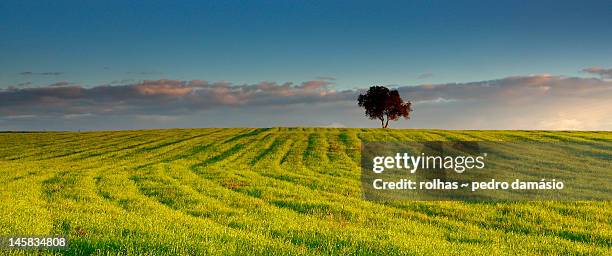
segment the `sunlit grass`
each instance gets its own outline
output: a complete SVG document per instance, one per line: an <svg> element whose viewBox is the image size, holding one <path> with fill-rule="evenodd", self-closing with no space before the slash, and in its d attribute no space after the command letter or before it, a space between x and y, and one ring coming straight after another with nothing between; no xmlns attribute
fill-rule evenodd
<svg viewBox="0 0 612 256"><path fill-rule="evenodd" d="M51 253L75 255L120 252L131 254L265 254L269 255L304 254L468 254L612 254L612 205L608 202L509 202L505 203L469 202L372 202L363 200L360 188L359 151L361 141L488 140L513 141L611 141L611 132L479 131L286 128L265 129L193 129L99 132L0 133L0 236L17 235L66 235L70 241L70 249ZM15 254L27 253L23 251L10 251Z"/></svg>

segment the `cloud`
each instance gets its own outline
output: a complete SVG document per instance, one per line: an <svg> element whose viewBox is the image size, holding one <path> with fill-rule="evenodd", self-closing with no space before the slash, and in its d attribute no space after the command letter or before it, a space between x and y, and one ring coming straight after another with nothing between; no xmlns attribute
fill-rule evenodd
<svg viewBox="0 0 612 256"><path fill-rule="evenodd" d="M32 85L32 82L28 82L30 81L26 82L23 82L16 85L18 87L26 87Z"/></svg>
<svg viewBox="0 0 612 256"><path fill-rule="evenodd" d="M50 87L61 87L70 85L71 83L67 81L61 81L48 85Z"/></svg>
<svg viewBox="0 0 612 256"><path fill-rule="evenodd" d="M603 79L612 79L612 68L608 69L606 69L599 67L589 67L591 68L586 68L581 71L592 74L598 75Z"/></svg>
<svg viewBox="0 0 612 256"><path fill-rule="evenodd" d="M6 116L5 118L10 120L13 119L33 119L39 117L36 115L8 115L10 116Z"/></svg>
<svg viewBox="0 0 612 256"><path fill-rule="evenodd" d="M419 75L418 74L417 79L424 79L431 78L435 75L432 73L424 73Z"/></svg>
<svg viewBox="0 0 612 256"><path fill-rule="evenodd" d="M134 83L137 81L133 79L122 79L120 80L114 80L108 83L111 85L116 85L127 84Z"/></svg>
<svg viewBox="0 0 612 256"><path fill-rule="evenodd" d="M398 87L400 94L404 97L412 100L415 104L415 111L412 119L422 127L432 127L452 129L516 129L583 130L612 130L612 110L612 100L612 81L593 78L584 78L543 75L534 75L530 76L517 76L494 80L463 83L440 84Z"/></svg>
<svg viewBox="0 0 612 256"><path fill-rule="evenodd" d="M335 90L333 82L326 80L316 80L294 83L263 82L252 84L235 84L228 82L210 82L203 80L186 81L163 79L116 85L105 85L86 87L70 84L59 86L12 88L0 90L0 119L4 119L3 125L18 129L20 122L30 122L28 127L65 127L84 127L95 124L94 129L101 125L108 128L116 121L117 128L145 128L187 126L247 126L304 125L341 124L348 127L378 126L378 122L373 122L364 117L363 110L358 108L355 102L358 95L366 89ZM394 123L393 127L439 128L450 129L553 129L612 130L612 81L598 78L587 78L546 75L516 76L476 82L394 86L405 100L413 101L415 110L410 120Z"/></svg>
<svg viewBox="0 0 612 256"><path fill-rule="evenodd" d="M142 95L147 95L151 96L158 95L176 97L184 96L193 92L193 86L185 85L184 82L175 80L157 80L155 81L146 81L140 84L137 84L132 87L138 93Z"/></svg>
<svg viewBox="0 0 612 256"><path fill-rule="evenodd" d="M568 77L545 75L535 75L531 76L517 76L500 79L466 83L431 84L416 86L407 86L397 87L401 95L407 95L415 101L434 101L442 99L442 101L455 100L497 100L508 103L515 102L523 102L529 100L539 100L546 97L587 97L600 98L612 92L612 82L593 78L584 78Z"/></svg>
<svg viewBox="0 0 612 256"><path fill-rule="evenodd" d="M63 115L63 118L66 119L77 119L91 117L95 116L94 114L88 113L85 113L81 114L69 114Z"/></svg>
<svg viewBox="0 0 612 256"><path fill-rule="evenodd" d="M296 88L298 88L306 90L316 90L323 89L328 86L332 84L332 83L327 81L321 80L315 80L311 81L303 82L301 85Z"/></svg>
<svg viewBox="0 0 612 256"><path fill-rule="evenodd" d="M58 82L46 87L24 88L11 88L4 90L0 90L0 116L33 114L44 115L71 115L88 113L97 115L106 114L137 114L141 115L156 114L185 114L224 106L228 107L277 106L306 103L334 102L345 100L353 100L355 92L351 91L338 92L328 88L332 83L327 81L319 80L308 81L295 85L291 83L262 82L257 84L247 84L237 85L226 82L217 82L211 83L201 80L186 81L162 79L163 80L146 80L135 84L119 85L104 85L88 88L65 82Z"/></svg>
<svg viewBox="0 0 612 256"><path fill-rule="evenodd" d="M34 75L51 76L56 76L61 75L64 73L62 72L40 72L24 71L25 72L21 72L20 75L29 75L27 76Z"/></svg>
<svg viewBox="0 0 612 256"><path fill-rule="evenodd" d="M177 121L178 117L174 116L164 115L135 115L136 119L140 121L158 123L169 123Z"/></svg>

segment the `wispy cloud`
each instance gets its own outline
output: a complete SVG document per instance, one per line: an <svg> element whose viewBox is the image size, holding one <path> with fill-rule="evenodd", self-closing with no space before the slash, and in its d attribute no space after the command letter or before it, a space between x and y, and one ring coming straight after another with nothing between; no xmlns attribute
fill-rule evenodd
<svg viewBox="0 0 612 256"><path fill-rule="evenodd" d="M77 119L89 117L95 116L94 114L88 113L84 113L80 114L69 114L63 115L63 118L66 119Z"/></svg>
<svg viewBox="0 0 612 256"><path fill-rule="evenodd" d="M62 72L39 72L25 71L18 74L28 76L34 75L49 76L56 76L61 75L64 73Z"/></svg>
<svg viewBox="0 0 612 256"><path fill-rule="evenodd" d="M9 120L15 120L30 119L34 119L38 117L37 115L10 115L3 117Z"/></svg>
<svg viewBox="0 0 612 256"><path fill-rule="evenodd" d="M109 81L109 85L114 85L129 84L134 83L137 81L133 79L122 79L120 80L114 80L110 82Z"/></svg>
<svg viewBox="0 0 612 256"><path fill-rule="evenodd" d="M612 68L604 69L606 68L596 67L589 67L591 68L586 68L582 70L584 72L597 75L601 77L603 79L612 79Z"/></svg>
<svg viewBox="0 0 612 256"><path fill-rule="evenodd" d="M416 86L403 86L398 88L402 95L408 95L416 101L449 100L495 100L500 102L522 102L535 99L537 100L547 97L556 97L560 99L567 97L596 98L600 98L604 96L609 96L612 92L612 82L594 78L586 78L568 77L545 75L535 75L531 76L515 76L496 80L492 80L464 83L433 84Z"/></svg>
<svg viewBox="0 0 612 256"><path fill-rule="evenodd" d="M26 82L19 83L15 86L20 87L26 87L32 85L32 82L28 82L30 81Z"/></svg>
<svg viewBox="0 0 612 256"><path fill-rule="evenodd" d="M71 83L67 81L61 81L51 84L47 85L50 87L62 87L71 85Z"/></svg>

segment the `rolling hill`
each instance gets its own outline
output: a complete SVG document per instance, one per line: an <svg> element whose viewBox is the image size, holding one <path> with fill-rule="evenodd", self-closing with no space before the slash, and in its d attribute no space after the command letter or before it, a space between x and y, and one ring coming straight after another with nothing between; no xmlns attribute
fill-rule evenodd
<svg viewBox="0 0 612 256"><path fill-rule="evenodd" d="M269 254L282 255L357 254L416 255L440 253L452 255L513 254L612 254L612 204L608 202L512 202L404 201L375 202L364 200L360 190L360 141L425 141L450 140L541 141L612 141L612 132L484 131L402 130L313 128L220 128L86 132L0 132L0 236L19 235L67 235L70 248L45 253L75 255L123 252L127 254ZM36 251L3 251L22 255Z"/></svg>

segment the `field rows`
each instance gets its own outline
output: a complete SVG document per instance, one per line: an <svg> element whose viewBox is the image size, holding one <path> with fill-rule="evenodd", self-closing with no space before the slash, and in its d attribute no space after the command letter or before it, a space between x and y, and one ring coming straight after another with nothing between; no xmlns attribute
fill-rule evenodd
<svg viewBox="0 0 612 256"><path fill-rule="evenodd" d="M131 254L218 254L236 253L279 254L430 254L442 252L448 254L508 254L513 251L526 254L612 254L612 204L608 202L372 202L363 200L360 188L359 152L361 141L433 141L437 140L562 141L609 142L612 138L611 132L474 131L348 129L314 128L224 129L219 128L106 132L0 133L0 200L0 236L15 234L25 235L66 234L71 241L70 250L49 253L81 255L101 253L105 251L121 251Z"/></svg>

